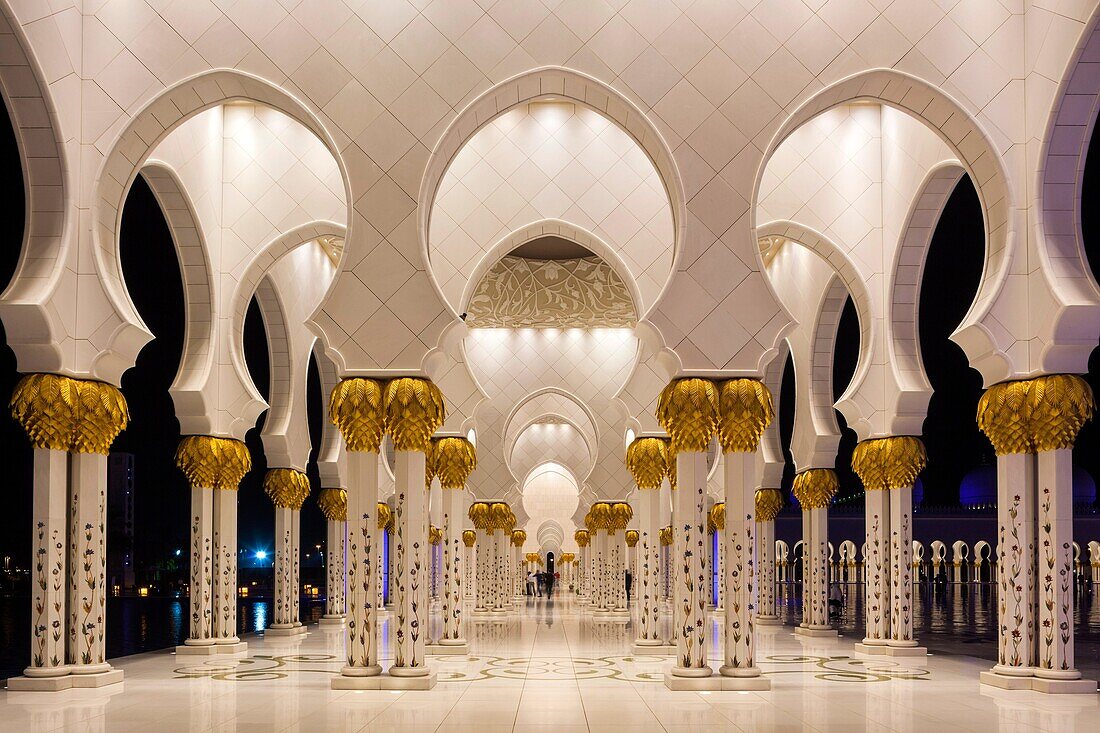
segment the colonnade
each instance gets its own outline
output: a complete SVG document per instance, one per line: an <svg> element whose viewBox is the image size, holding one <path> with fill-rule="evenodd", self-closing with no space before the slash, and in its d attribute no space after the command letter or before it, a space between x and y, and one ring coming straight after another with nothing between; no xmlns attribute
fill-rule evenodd
<svg viewBox="0 0 1100 733"><path fill-rule="evenodd" d="M774 520L783 502L778 488L757 486L755 453L761 433L774 416L769 392L758 380L675 379L661 394L657 415L670 437L638 437L627 449L627 464L638 490L632 502L594 502L574 536L580 552L559 557L566 587L573 584L579 603L606 619L629 613L624 576L629 567L638 604L637 651L666 647L659 629L663 598L671 594L675 664L666 682L672 689L768 689L754 661L754 624L777 623ZM465 530L463 489L477 462L473 446L465 437L431 437L443 420L443 400L431 381L409 378L379 381L355 378L343 380L333 392L329 409L348 446L348 488L323 488L317 500L327 520L328 597L323 622L347 625L348 663L333 681L334 689L429 688L435 680L425 663L430 544L440 544L439 587L443 631L432 653L465 653L463 581L480 613L506 614L523 591L525 531L514 529L515 515L504 502L475 502L467 513L476 530ZM997 450L999 493L997 567L1002 623L998 663L981 681L1006 688L1070 693L1092 685L1074 667L1071 594L1073 568L1071 450L1078 431L1092 413L1091 393L1080 378L1059 375L994 386L981 399L978 422ZM34 443L37 581L35 582L32 664L12 689L52 689L107 684L121 676L104 659L105 552L105 453L127 419L125 401L114 388L50 375L30 375L17 386L12 409ZM863 440L854 452L853 467L866 488L866 636L856 649L867 654L923 654L913 634L912 486L927 460L921 440L910 435ZM252 463L243 442L210 436L186 436L175 457L191 486L191 586L189 635L180 653L227 653L245 648L236 633L236 488ZM828 508L838 488L836 473L825 467L798 472L793 489L803 512L804 604L799 634L835 633L828 621ZM294 468L271 468L263 485L276 507L275 612L270 634L302 633L298 603L301 508L311 489L304 473ZM395 663L385 676L378 663L379 577L382 533L389 527L393 537ZM706 658L708 562L718 562L725 629L724 664L715 678ZM394 509L378 501L378 450L385 434L392 437L396 455ZM707 512L707 447L716 438L723 451L725 500ZM61 386L97 393L100 411L46 411L43 400L55 406ZM428 498L420 479L442 485L442 526L429 530ZM661 527L661 487L672 491L672 524ZM708 561L707 523L720 535L723 552Z"/></svg>

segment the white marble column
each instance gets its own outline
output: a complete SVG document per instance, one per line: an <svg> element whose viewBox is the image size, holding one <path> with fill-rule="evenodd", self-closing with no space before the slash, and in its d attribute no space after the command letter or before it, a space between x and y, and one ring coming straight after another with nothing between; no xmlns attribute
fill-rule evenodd
<svg viewBox="0 0 1100 733"><path fill-rule="evenodd" d="M69 455L66 451L35 447L33 451L32 549L33 565L31 580L31 664L23 671L26 678L58 678L69 674L66 662L66 633L68 592L66 581L67 552L68 474Z"/></svg>
<svg viewBox="0 0 1100 733"><path fill-rule="evenodd" d="M213 489L209 487L191 486L190 537L190 564L189 595L190 619L189 636L183 643L187 646L214 646L213 629L213 594L214 590L213 573Z"/></svg>
<svg viewBox="0 0 1100 733"><path fill-rule="evenodd" d="M800 628L805 628L810 625L812 614L810 600L812 596L811 581L811 561L812 531L810 523L811 514L809 508L800 504L800 514L802 529L802 543L800 556L795 558L795 562L798 562L802 572L801 581L802 600Z"/></svg>
<svg viewBox="0 0 1100 733"><path fill-rule="evenodd" d="M997 567L999 615L998 663L988 672L981 673L981 682L1010 690L1032 690L1040 692L1096 694L1096 681L1082 680L1073 659L1074 636L1072 559L1072 447L1082 425L1091 419L1095 406L1091 387L1079 376L1062 374L994 385L985 392L978 405L978 424L991 441L997 455L998 503ZM982 557L976 549L976 563Z"/></svg>
<svg viewBox="0 0 1100 733"><path fill-rule="evenodd" d="M500 527L494 527L492 535L493 558L492 587L492 613L502 615L508 613L508 597L506 581L507 571L507 556L509 541L506 528Z"/></svg>
<svg viewBox="0 0 1100 733"><path fill-rule="evenodd" d="M107 455L97 453L73 453L71 457L71 500L69 538L69 645L67 658L70 674L96 674L111 671L111 665L106 662L105 632L106 620L106 508Z"/></svg>
<svg viewBox="0 0 1100 733"><path fill-rule="evenodd" d="M305 628L299 620L300 588L300 510L310 491L310 484L307 476L300 470L288 468L270 468L264 476L264 489L275 505L274 618L266 633L272 636L285 636L305 633Z"/></svg>
<svg viewBox="0 0 1100 733"><path fill-rule="evenodd" d="M293 536L293 511L288 507L275 506L274 594L273 607L274 622L270 625L269 629L291 629L294 625L293 621L291 595L291 585L293 581L292 558L294 541Z"/></svg>
<svg viewBox="0 0 1100 733"><path fill-rule="evenodd" d="M247 650L247 642L242 642L238 634L238 540L237 516L238 512L237 480L229 487L215 489L213 497L214 586L215 611L213 629L218 653L241 652Z"/></svg>
<svg viewBox="0 0 1100 733"><path fill-rule="evenodd" d="M574 534L574 539L578 546L576 569L576 593L578 606L585 607L589 604L589 577L588 564L590 552L590 534L587 529L577 529Z"/></svg>
<svg viewBox="0 0 1100 733"><path fill-rule="evenodd" d="M760 488L754 495L756 511L755 517L756 527L756 567L758 598L756 620L757 625L778 625L780 621L777 613L776 598L777 569L775 551L775 518L782 506L782 499L780 491L774 488Z"/></svg>
<svg viewBox="0 0 1100 733"><path fill-rule="evenodd" d="M481 529L474 548L476 555L475 567L476 581L476 589L475 614L487 614L492 610L494 602L491 584L492 580L492 568L494 551L492 529L486 526Z"/></svg>
<svg viewBox="0 0 1100 733"><path fill-rule="evenodd" d="M675 663L671 670L671 678L666 676L666 683L673 687L677 678L695 679L712 675L707 658L708 622L706 608L710 576L708 566L706 496L707 463L705 448L699 451L680 450L676 455L678 488L674 492L672 562L674 566L672 594L674 635L677 649Z"/></svg>
<svg viewBox="0 0 1100 733"><path fill-rule="evenodd" d="M347 458L347 554L346 569L347 579L346 664L331 682L332 689L368 689L378 686L374 678L380 675L378 622L379 576L378 550L384 532L378 525L378 446L360 446L349 440Z"/></svg>
<svg viewBox="0 0 1100 733"><path fill-rule="evenodd" d="M291 534L292 546L290 559L291 581L288 589L291 609L291 622L296 630L304 633L305 629L301 621L300 607L301 585L301 575L300 571L301 555L301 504L296 507L292 507L291 514Z"/></svg>
<svg viewBox="0 0 1100 733"><path fill-rule="evenodd" d="M594 614L603 616L609 612L609 584L611 572L607 529L595 525L592 530L594 552L592 564L593 570L593 594L592 609Z"/></svg>
<svg viewBox="0 0 1100 733"><path fill-rule="evenodd" d="M466 548L462 537L465 499L463 488L444 488L442 494L443 568L442 612L443 618L443 632L438 644L451 647L465 651L467 646L463 621L463 594L462 581L465 570L462 557Z"/></svg>
<svg viewBox="0 0 1100 733"><path fill-rule="evenodd" d="M75 687L100 687L122 681L124 674L106 662L105 634L106 618L106 509L107 455L114 440L129 422L125 398L117 387L103 382L75 379L59 375L35 373L23 376L14 388L9 404L10 415L23 427L33 446L32 560L31 659L24 676L7 679L8 691L57 691Z"/></svg>
<svg viewBox="0 0 1100 733"><path fill-rule="evenodd" d="M184 436L176 452L176 465L186 476L191 488L191 513L190 588L191 634L182 645L176 647L176 654L231 654L242 652L248 647L237 634L237 487L252 467L252 458L242 441L208 436Z"/></svg>
<svg viewBox="0 0 1100 733"><path fill-rule="evenodd" d="M645 653L645 648L663 646L664 642L659 632L660 612L659 505L660 494L658 488L640 488L634 494L633 505L636 509L635 521L639 534L636 550L638 555L637 572L633 577L632 594L638 598L638 632L634 643L638 653Z"/></svg>
<svg viewBox="0 0 1100 733"><path fill-rule="evenodd" d="M476 572L477 565L476 556L476 530L466 529L461 532L464 545L462 552L463 562L463 600L476 602L476 593L477 589Z"/></svg>
<svg viewBox="0 0 1100 733"><path fill-rule="evenodd" d="M326 543L325 554L326 576L326 609L319 624L329 626L343 625L346 620L346 584L347 580L346 561L347 533L346 492L338 488L326 488L321 491L318 503L326 519Z"/></svg>
<svg viewBox="0 0 1100 733"><path fill-rule="evenodd" d="M835 473L832 469L809 469L796 475L794 491L802 507L804 534L804 551L808 556L804 566L808 572L808 581L804 580L804 593L803 600L805 625L800 627L796 632L812 636L835 635L836 631L831 627L828 616L829 567L828 548L828 507L840 486Z"/></svg>
<svg viewBox="0 0 1100 733"><path fill-rule="evenodd" d="M1039 451L1037 458L1038 591L1038 646L1036 676L1041 681L1081 681L1081 672L1075 668L1074 651L1073 503L1072 448Z"/></svg>
<svg viewBox="0 0 1100 733"><path fill-rule="evenodd" d="M865 602L866 630L863 644L867 646L888 646L890 635L890 612L892 608L890 593L891 580L890 551L890 492L884 488L865 485L865 539L867 550L865 561Z"/></svg>
<svg viewBox="0 0 1100 733"><path fill-rule="evenodd" d="M624 529L618 528L613 535L609 535L614 555L614 573L612 578L613 604L612 610L615 614L620 615L628 613L628 609L626 601L625 578L627 563L627 549Z"/></svg>
<svg viewBox="0 0 1100 733"><path fill-rule="evenodd" d="M425 465L425 453L418 450L400 450L396 451L394 527L394 550L395 591L393 624L394 644L394 662L389 671L391 677L426 678L424 687L434 686L435 676L426 664L425 649L427 625L429 620L428 598L429 568L428 517L427 493L424 487Z"/></svg>
<svg viewBox="0 0 1100 733"><path fill-rule="evenodd" d="M912 520L912 485L890 489L889 493L890 527L890 561L891 573L890 594L891 608L888 646L893 650L918 650L921 655L927 651L920 648L913 635L913 578L912 555L913 531Z"/></svg>
<svg viewBox="0 0 1100 733"><path fill-rule="evenodd" d="M755 662L754 616L756 596L754 582L755 515L756 459L755 451L735 450L724 451L723 460L725 475L725 510L722 522L725 546L722 580L725 605L725 659L719 673L731 679L724 688L763 690L770 689L770 681L763 677Z"/></svg>

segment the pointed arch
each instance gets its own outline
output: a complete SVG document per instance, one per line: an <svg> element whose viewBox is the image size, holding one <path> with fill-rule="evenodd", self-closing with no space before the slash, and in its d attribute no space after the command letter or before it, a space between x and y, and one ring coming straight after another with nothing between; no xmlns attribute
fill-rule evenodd
<svg viewBox="0 0 1100 733"><path fill-rule="evenodd" d="M505 80L481 94L451 121L429 158L418 195L418 230L422 254L433 285L443 302L454 312L431 266L429 235L432 210L441 183L455 156L480 129L501 115L525 103L551 97L581 105L597 112L609 119L629 135L650 160L660 177L670 204L674 230L673 257L668 276L653 303L659 302L675 271L686 224L686 201L683 184L670 147L648 117L632 102L610 86L582 72L559 66L546 66L530 70Z"/></svg>
<svg viewBox="0 0 1100 733"><path fill-rule="evenodd" d="M214 354L212 309L214 302L213 271L207 255L207 243L193 203L174 168L162 161L150 160L141 168L141 175L153 193L167 222L175 246L184 288L185 324L183 352L177 374L170 389L174 399L186 399L200 389L213 365Z"/></svg>
<svg viewBox="0 0 1100 733"><path fill-rule="evenodd" d="M92 209L92 230L95 264L104 287L123 323L112 336L108 350L114 352L120 360L136 358L137 352L151 337L126 291L122 275L118 238L123 203L133 181L158 144L177 127L201 112L230 102L244 100L271 107L301 124L316 136L332 156L343 180L347 210L353 210L348 173L336 141L306 104L279 87L257 76L232 69L216 69L192 76L164 90L136 113L119 134L99 169L93 187L95 205Z"/></svg>
<svg viewBox="0 0 1100 733"><path fill-rule="evenodd" d="M1014 210L1020 207L1019 194L1012 189L1001 158L990 138L974 118L948 94L918 77L892 69L880 68L860 72L839 81L818 92L792 113L773 135L758 168L749 211L754 225L761 184L768 162L783 141L811 119L832 108L858 101L873 101L899 110L919 120L939 136L954 153L974 184L982 207L986 233L984 273L977 295L961 325L952 338L963 347L975 367L984 362L997 362L1007 369L1008 360L1004 352L1011 344L1000 344L995 336L980 321L992 306L1008 277L1008 267L1019 236L1014 223Z"/></svg>
<svg viewBox="0 0 1100 733"><path fill-rule="evenodd" d="M1100 319L1100 288L1097 284L1098 273L1092 272L1085 254L1081 220L1082 194L1085 167L1090 143L1100 110L1100 74L1096 60L1100 55L1100 8L1096 8L1084 28L1055 94L1040 151L1036 185L1037 201L1034 231L1038 253L1044 264L1042 270L1061 304L1053 316L1050 341L1045 347L1043 366L1051 371L1082 372L1087 370L1089 356L1096 345Z"/></svg>
<svg viewBox="0 0 1100 733"><path fill-rule="evenodd" d="M0 316L3 320L9 345L14 349L22 371L59 371L62 365L60 323L44 304L64 273L67 243L75 241L77 223L66 203L71 199L70 182L71 174L60 117L41 67L31 50L30 42L6 0L0 3L0 45L4 50L4 59L0 66L0 92L10 117L21 164L24 189L24 229L16 269L0 296Z"/></svg>

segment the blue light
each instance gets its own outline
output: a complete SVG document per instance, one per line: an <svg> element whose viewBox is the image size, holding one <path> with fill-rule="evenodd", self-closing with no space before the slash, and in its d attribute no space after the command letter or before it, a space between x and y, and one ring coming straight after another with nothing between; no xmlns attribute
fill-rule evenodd
<svg viewBox="0 0 1100 733"><path fill-rule="evenodd" d="M266 559L267 555L265 551L260 550L255 552L255 559L262 560Z"/></svg>
<svg viewBox="0 0 1100 733"><path fill-rule="evenodd" d="M175 555L175 556L179 557L181 555L181 551L180 549L176 549L174 553Z"/></svg>

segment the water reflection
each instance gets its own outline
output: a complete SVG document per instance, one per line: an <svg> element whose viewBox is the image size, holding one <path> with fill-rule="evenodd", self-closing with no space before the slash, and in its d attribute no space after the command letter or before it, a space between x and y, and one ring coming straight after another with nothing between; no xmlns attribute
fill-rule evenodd
<svg viewBox="0 0 1100 733"><path fill-rule="evenodd" d="M242 604L242 614L240 618L241 622L242 628L257 632L261 631L267 627L268 609L269 603L262 601L253 601L246 604Z"/></svg>
<svg viewBox="0 0 1100 733"><path fill-rule="evenodd" d="M109 597L107 601L107 619L106 640L108 657L112 658L177 646L188 634L189 602L186 597ZM28 662L30 653L30 602L28 598L5 596L0 598L0 679L20 674ZM239 600L238 615L242 635L263 630L272 616L271 600L251 598ZM323 612L323 602L303 599L302 620L307 623L318 621Z"/></svg>

